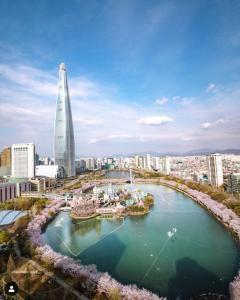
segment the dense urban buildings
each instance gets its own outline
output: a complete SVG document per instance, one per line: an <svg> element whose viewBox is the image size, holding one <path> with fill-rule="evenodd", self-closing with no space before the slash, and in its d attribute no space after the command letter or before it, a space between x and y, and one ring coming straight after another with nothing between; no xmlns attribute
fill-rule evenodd
<svg viewBox="0 0 240 300"><path fill-rule="evenodd" d="M66 69L63 63L60 66L59 75L58 90L58 94L56 107L55 130L55 142L54 147L55 159L55 165L63 167L64 171L64 176L66 177L75 176L75 147L73 127L71 108L69 94L67 78Z"/></svg>
<svg viewBox="0 0 240 300"><path fill-rule="evenodd" d="M12 159L11 176L17 178L25 178L34 177L35 175L35 147L33 143L26 143L22 144L13 144L11 149L12 151Z"/></svg>

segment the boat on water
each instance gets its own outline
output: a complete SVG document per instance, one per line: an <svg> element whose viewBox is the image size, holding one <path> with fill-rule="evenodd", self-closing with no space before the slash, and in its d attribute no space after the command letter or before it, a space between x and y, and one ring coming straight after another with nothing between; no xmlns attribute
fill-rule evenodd
<svg viewBox="0 0 240 300"><path fill-rule="evenodd" d="M168 237L171 238L177 231L177 230L174 226L172 230L167 232Z"/></svg>

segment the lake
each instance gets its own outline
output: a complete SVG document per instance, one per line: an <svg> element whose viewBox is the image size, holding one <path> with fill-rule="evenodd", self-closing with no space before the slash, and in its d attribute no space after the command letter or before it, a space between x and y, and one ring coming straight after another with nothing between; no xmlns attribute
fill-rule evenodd
<svg viewBox="0 0 240 300"><path fill-rule="evenodd" d="M156 201L149 214L144 216L128 217L124 219L109 219L99 218L82 221L71 219L68 212L61 212L48 226L43 235L46 242L56 251L79 260L84 264L96 264L99 271L106 271L119 281L128 284L136 284L152 291L161 296L166 296L170 299L184 299L194 295L198 295L209 292L227 295L229 283L237 273L239 265L239 248L229 232L205 210L188 197L170 188L154 184L134 184L136 188L153 194ZM169 239L167 234L174 226L177 230L176 234Z"/></svg>

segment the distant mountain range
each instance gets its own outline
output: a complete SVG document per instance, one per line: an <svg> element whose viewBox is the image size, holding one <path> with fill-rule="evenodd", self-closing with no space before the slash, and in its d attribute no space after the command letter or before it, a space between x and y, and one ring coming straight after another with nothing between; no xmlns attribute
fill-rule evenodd
<svg viewBox="0 0 240 300"><path fill-rule="evenodd" d="M142 156L148 154L150 154L152 156L187 156L206 155L212 153L229 154L240 155L240 149L224 149L224 150L205 148L201 148L199 149L195 149L190 151L184 152L159 152L155 151L141 152L137 152L125 154L119 154L121 153L104 156L107 157L120 157L133 156L137 155ZM93 157L95 156L87 155L77 155L76 157L77 159L82 158L86 158Z"/></svg>
<svg viewBox="0 0 240 300"><path fill-rule="evenodd" d="M162 155L169 156L189 156L202 155L206 155L212 153L229 154L240 155L240 149L225 149L223 150L206 148L202 148L200 149L196 149L186 152L182 153L178 152L156 152L152 151L146 152L140 152L125 154L116 154L112 155L113 157L126 156L132 156L137 155L141 156L142 155L149 154L152 156L164 156Z"/></svg>
<svg viewBox="0 0 240 300"><path fill-rule="evenodd" d="M222 150L216 149L197 149L195 150L194 150L184 153L184 155L205 155L211 153L230 154L240 155L240 149L226 149Z"/></svg>

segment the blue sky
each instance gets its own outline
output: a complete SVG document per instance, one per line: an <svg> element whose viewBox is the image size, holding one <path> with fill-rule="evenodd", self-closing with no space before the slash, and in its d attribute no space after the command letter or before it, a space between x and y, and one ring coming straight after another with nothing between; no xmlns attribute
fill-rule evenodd
<svg viewBox="0 0 240 300"><path fill-rule="evenodd" d="M240 2L228 0L170 1L129 0L93 1L67 0L16 1L0 0L0 148L18 142L34 142L40 155L53 155L53 137L54 113L57 90L58 65L63 61L67 66L74 124L76 145L76 153L80 155L109 155L113 153L128 153L148 151L177 151L182 152L199 148L240 148L239 104L240 94Z"/></svg>

